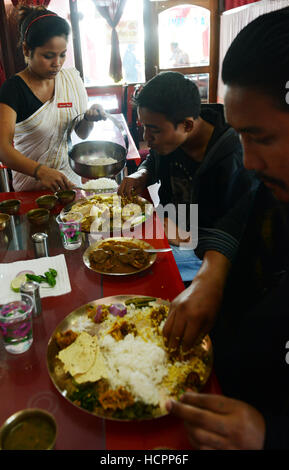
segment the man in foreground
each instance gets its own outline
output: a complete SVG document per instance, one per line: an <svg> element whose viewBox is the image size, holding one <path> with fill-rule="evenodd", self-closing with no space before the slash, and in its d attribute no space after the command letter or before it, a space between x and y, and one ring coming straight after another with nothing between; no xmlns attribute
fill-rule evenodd
<svg viewBox="0 0 289 470"><path fill-rule="evenodd" d="M242 207L242 203L218 225L220 239L226 232L240 245L231 263L223 253L210 246L210 240L201 242L205 253L203 266L190 287L174 300L164 330L169 346L189 348L200 334L210 333L213 343L215 359L215 368L224 396L185 393L180 403L171 401L166 405L172 413L184 419L193 447L200 449L289 449L289 369L286 346L289 339L289 315L288 311L289 289L289 261L288 250L289 228L289 100L288 92L289 79L289 7L259 17L242 30L229 48L223 63L222 77L226 86L225 107L227 120L240 135L244 152L244 166L257 172L262 182L259 188ZM248 222L239 235L234 232L235 222L239 220L247 206Z"/></svg>

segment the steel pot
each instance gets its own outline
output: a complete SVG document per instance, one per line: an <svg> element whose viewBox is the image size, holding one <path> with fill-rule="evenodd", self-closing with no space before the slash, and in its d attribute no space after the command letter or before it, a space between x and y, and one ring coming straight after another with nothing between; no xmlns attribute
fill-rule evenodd
<svg viewBox="0 0 289 470"><path fill-rule="evenodd" d="M67 135L68 145L68 151L69 163L73 171L84 178L93 179L104 177L113 178L121 172L125 166L129 143L127 134L115 117L107 113L107 118L111 119L121 133L125 143L125 147L114 142L106 141L90 140L89 137L83 141L73 145L71 135L73 131L76 119L81 115L76 116L69 127ZM117 162L110 164L97 164L97 158L110 157ZM96 121L93 125L97 125Z"/></svg>

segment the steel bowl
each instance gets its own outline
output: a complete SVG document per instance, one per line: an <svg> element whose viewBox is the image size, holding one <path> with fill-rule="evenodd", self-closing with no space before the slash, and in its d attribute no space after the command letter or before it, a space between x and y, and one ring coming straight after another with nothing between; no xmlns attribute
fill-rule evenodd
<svg viewBox="0 0 289 470"><path fill-rule="evenodd" d="M55 418L51 414L44 410L35 408L25 409L17 412L8 418L4 423L0 429L0 450L6 450L7 448L5 444L9 433L15 428L26 421L37 417L38 423L43 422L48 423L50 428L50 438L47 442L47 444L43 450L51 450L54 448L57 434L57 426ZM15 449L8 449L11 450L35 450L35 444L38 438L41 431L41 426L38 431L35 435L35 441L33 441L33 436L32 434L31 449L27 449L26 445L21 448L21 441L18 445Z"/></svg>
<svg viewBox="0 0 289 470"><path fill-rule="evenodd" d="M5 200L1 202L0 203L0 212L8 214L13 215L17 214L20 206L21 202L20 200L12 199L8 199L10 200Z"/></svg>
<svg viewBox="0 0 289 470"><path fill-rule="evenodd" d="M54 195L43 195L36 199L36 201L37 205L41 208L45 208L49 210L53 209L55 206L58 200L58 198Z"/></svg>
<svg viewBox="0 0 289 470"><path fill-rule="evenodd" d="M40 225L47 223L49 220L50 215L50 211L48 209L42 208L38 208L40 209L33 209L29 211L28 210L27 217L28 219L31 224Z"/></svg>
<svg viewBox="0 0 289 470"><path fill-rule="evenodd" d="M125 166L127 150L122 146L116 143L105 141L86 141L74 145L69 152L69 163L74 172L83 177L93 179L104 177L114 177L122 171ZM104 157L111 158L117 161L115 163L107 164L97 164L97 158L102 158Z"/></svg>
<svg viewBox="0 0 289 470"><path fill-rule="evenodd" d="M74 190L60 190L55 193L55 195L61 204L65 205L70 203L73 202L76 196L76 191Z"/></svg>
<svg viewBox="0 0 289 470"><path fill-rule="evenodd" d="M10 215L5 213L0 213L0 231L3 231L6 227L6 226L10 219Z"/></svg>

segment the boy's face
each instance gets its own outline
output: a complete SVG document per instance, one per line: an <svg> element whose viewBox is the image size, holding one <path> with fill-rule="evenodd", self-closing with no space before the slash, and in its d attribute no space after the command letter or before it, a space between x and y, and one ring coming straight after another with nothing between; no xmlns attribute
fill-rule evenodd
<svg viewBox="0 0 289 470"><path fill-rule="evenodd" d="M176 128L172 122L167 120L167 119L163 114L150 111L148 108L138 107L138 118L144 128L144 140L148 142L149 147L162 155L167 155L173 151L185 142L188 136L188 132L186 128L185 122L178 124Z"/></svg>
<svg viewBox="0 0 289 470"><path fill-rule="evenodd" d="M278 109L272 98L265 94L249 88L234 86L228 86L226 90L225 101L225 107L226 119L231 126L239 133L243 148L244 154L244 166L250 170L255 170L260 178L268 188L270 188L277 199L284 202L289 202L289 105L288 112ZM285 84L284 86L284 101L285 99Z"/></svg>

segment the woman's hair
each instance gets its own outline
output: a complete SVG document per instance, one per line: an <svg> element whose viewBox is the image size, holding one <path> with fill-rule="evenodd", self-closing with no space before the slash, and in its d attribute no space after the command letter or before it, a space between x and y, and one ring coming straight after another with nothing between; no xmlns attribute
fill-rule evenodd
<svg viewBox="0 0 289 470"><path fill-rule="evenodd" d="M134 99L133 101L136 106L148 108L151 111L163 114L170 121L176 126L179 123L188 117L198 118L200 113L201 101L199 91L196 85L182 74L177 72L162 72L148 81Z"/></svg>
<svg viewBox="0 0 289 470"><path fill-rule="evenodd" d="M289 6L260 16L246 26L237 36L232 43L225 56L222 67L222 77L224 84L229 85L252 88L271 96L275 102L278 108L289 111L289 103L286 103L286 94L288 94L289 80Z"/></svg>
<svg viewBox="0 0 289 470"><path fill-rule="evenodd" d="M57 36L63 36L67 39L70 32L70 26L66 20L58 16L53 12L48 10L43 7L36 7L22 6L18 9L19 22L20 43L26 42L28 49L33 51L37 47L42 47L50 38Z"/></svg>

